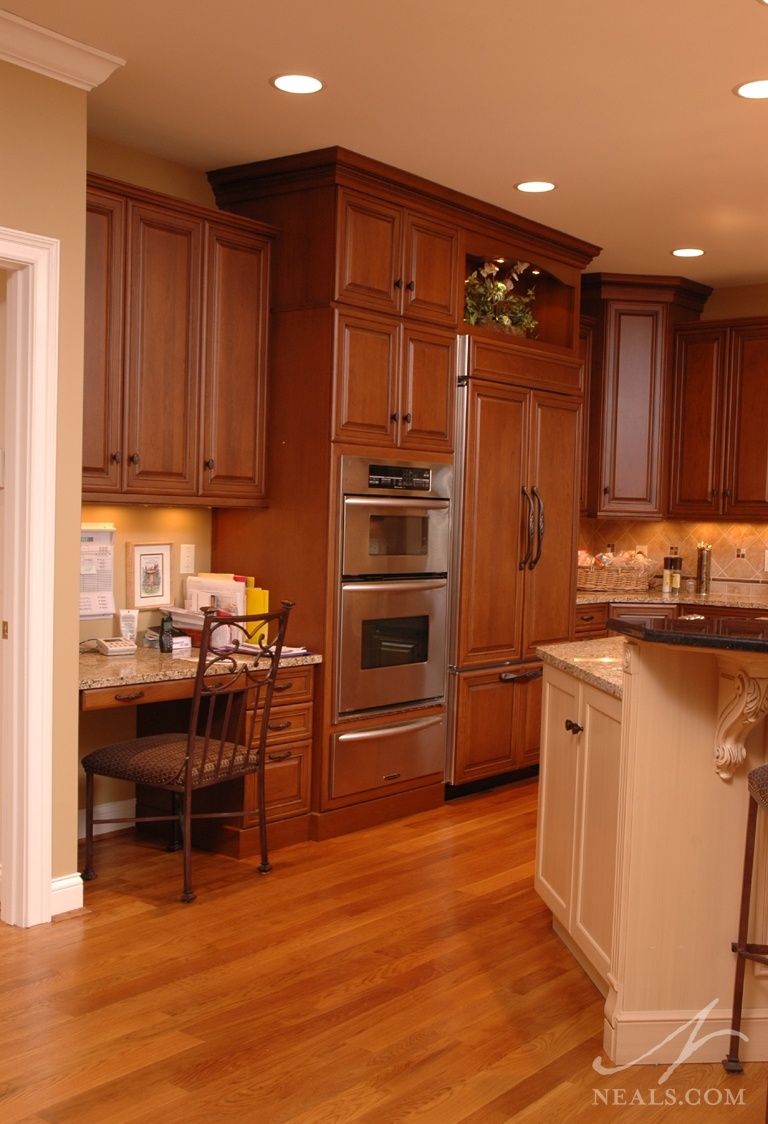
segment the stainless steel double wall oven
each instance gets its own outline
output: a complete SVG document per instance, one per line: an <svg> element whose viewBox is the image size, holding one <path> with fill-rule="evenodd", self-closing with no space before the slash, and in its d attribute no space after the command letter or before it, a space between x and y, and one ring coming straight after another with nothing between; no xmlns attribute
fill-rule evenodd
<svg viewBox="0 0 768 1124"><path fill-rule="evenodd" d="M451 465L376 461L371 458L344 456L341 467L341 570L340 619L336 701L337 718L445 699L447 659L446 632L448 608L447 579L450 548L450 499L452 472Z"/></svg>

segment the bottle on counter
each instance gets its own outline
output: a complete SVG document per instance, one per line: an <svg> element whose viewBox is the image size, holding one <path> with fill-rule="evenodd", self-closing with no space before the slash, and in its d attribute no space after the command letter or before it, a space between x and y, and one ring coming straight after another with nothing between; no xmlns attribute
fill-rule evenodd
<svg viewBox="0 0 768 1124"><path fill-rule="evenodd" d="M663 562L662 587L662 594L671 594L673 585L673 566L675 559L670 556L665 556Z"/></svg>
<svg viewBox="0 0 768 1124"><path fill-rule="evenodd" d="M700 542L697 547L697 564L696 591L698 594L705 595L709 593L711 576L711 544Z"/></svg>
<svg viewBox="0 0 768 1124"><path fill-rule="evenodd" d="M682 558L678 556L671 559L673 564L672 571L672 586L671 591L672 595L679 595L681 587L682 571Z"/></svg>

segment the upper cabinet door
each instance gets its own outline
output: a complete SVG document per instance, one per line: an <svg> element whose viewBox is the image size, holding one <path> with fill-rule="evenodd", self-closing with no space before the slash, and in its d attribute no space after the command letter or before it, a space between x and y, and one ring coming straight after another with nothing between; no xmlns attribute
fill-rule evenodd
<svg viewBox="0 0 768 1124"><path fill-rule="evenodd" d="M723 427L726 409L725 390L727 347L727 329L702 326L678 331L676 341L671 439L670 492L669 514L680 517L706 518L720 514L722 499L721 469L723 454Z"/></svg>
<svg viewBox="0 0 768 1124"><path fill-rule="evenodd" d="M745 326L734 325L731 329L729 404L723 476L723 513L738 518L768 519L768 406L766 396L766 374L768 370L768 324Z"/></svg>
<svg viewBox="0 0 768 1124"><path fill-rule="evenodd" d="M395 313L400 311L402 285L402 209L363 195L342 191L340 198L340 227L337 259L336 299L380 311Z"/></svg>
<svg viewBox="0 0 768 1124"><path fill-rule="evenodd" d="M267 398L266 378L270 241L209 222L206 229L206 248L201 447L201 494L219 498L244 496L254 500L265 495L265 442Z"/></svg>
<svg viewBox="0 0 768 1124"><path fill-rule="evenodd" d="M161 493L170 497L195 494L197 483L200 289L203 221L148 205L129 206L129 254L126 338L126 412L125 427L127 463L124 487L125 493Z"/></svg>
<svg viewBox="0 0 768 1124"><path fill-rule="evenodd" d="M343 189L340 193L340 212L335 299L374 310L398 314L435 323L456 325L459 288L458 229L414 213L390 203Z"/></svg>
<svg viewBox="0 0 768 1124"><path fill-rule="evenodd" d="M120 487L123 454L122 427L123 292L125 200L108 193L89 191L87 199L84 370L83 449L83 485L91 492L116 492Z"/></svg>

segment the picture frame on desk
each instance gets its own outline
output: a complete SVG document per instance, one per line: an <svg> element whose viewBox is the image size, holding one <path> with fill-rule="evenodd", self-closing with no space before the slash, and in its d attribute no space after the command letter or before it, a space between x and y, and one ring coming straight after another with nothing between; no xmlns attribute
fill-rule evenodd
<svg viewBox="0 0 768 1124"><path fill-rule="evenodd" d="M174 543L134 543L128 542L126 546L126 607L141 610L149 610L170 605L173 599L172 588L174 557Z"/></svg>

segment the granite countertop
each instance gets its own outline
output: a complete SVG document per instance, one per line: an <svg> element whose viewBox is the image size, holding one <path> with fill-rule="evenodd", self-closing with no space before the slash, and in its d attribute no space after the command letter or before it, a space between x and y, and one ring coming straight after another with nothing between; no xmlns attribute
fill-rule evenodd
<svg viewBox="0 0 768 1124"><path fill-rule="evenodd" d="M636 622L609 618L608 627L613 631L634 639L671 645L709 649L750 652L768 655L768 619L735 617L728 617L726 608L722 615L715 617L680 617L676 619L656 619L651 623Z"/></svg>
<svg viewBox="0 0 768 1124"><path fill-rule="evenodd" d="M537 655L542 661L568 673L618 698L622 698L623 678L623 661L625 642L622 637L613 637L545 645L537 648Z"/></svg>
<svg viewBox="0 0 768 1124"><path fill-rule="evenodd" d="M168 654L160 653L158 649L139 647L133 656L108 656L96 651L79 652L79 690L85 690L193 678L196 673L199 649L187 649ZM321 663L322 657L316 654L306 653L281 657L280 667L300 666Z"/></svg>
<svg viewBox="0 0 768 1124"><path fill-rule="evenodd" d="M627 592L618 590L601 592L589 591L577 591L576 605L621 603L660 604L664 605L709 606L728 608L738 608L763 610L768 616L768 588L760 585L759 590L748 591L742 587L738 593L711 589L710 594L702 595L681 590L677 595L663 595L660 589L651 589L640 592Z"/></svg>

